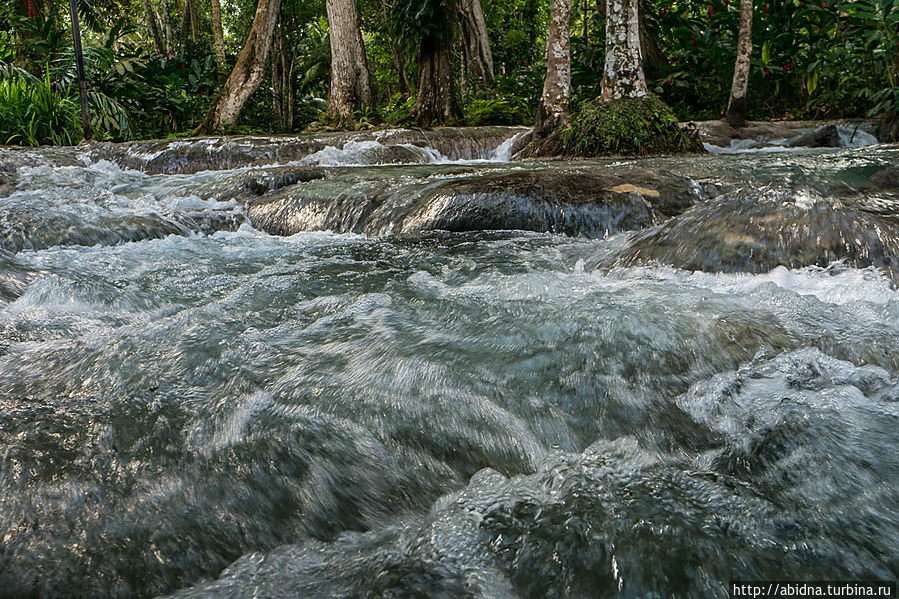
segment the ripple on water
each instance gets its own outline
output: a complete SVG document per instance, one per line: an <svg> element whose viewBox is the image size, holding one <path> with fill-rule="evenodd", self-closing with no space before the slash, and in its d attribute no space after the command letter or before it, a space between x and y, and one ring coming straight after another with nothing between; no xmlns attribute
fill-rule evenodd
<svg viewBox="0 0 899 599"><path fill-rule="evenodd" d="M182 590L180 596L314 595L535 596L725 596L726 581L739 578L893 579L899 574L896 447L899 398L899 295L881 271L837 264L748 274L690 272L656 264L597 270L588 267L627 244L627 235L595 240L516 232L378 238L322 232L272 238L244 224L220 231L199 227L124 243L69 245L49 240L0 258L0 589L46 596L153 596ZM35 222L43 210L60 220L158 216L176 224L191 211L239 210L222 196L182 193L189 181L73 169L27 175L73 182L41 194L21 188L0 201L3 222ZM206 173L193 182L213 189L217 175ZM805 154L791 164L807 168Z"/></svg>

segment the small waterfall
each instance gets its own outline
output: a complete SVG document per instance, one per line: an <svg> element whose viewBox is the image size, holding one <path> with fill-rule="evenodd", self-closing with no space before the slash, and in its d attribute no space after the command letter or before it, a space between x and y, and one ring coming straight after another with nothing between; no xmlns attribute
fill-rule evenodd
<svg viewBox="0 0 899 599"><path fill-rule="evenodd" d="M489 159L492 161L503 162L509 162L514 152L516 142L522 137L531 132L529 131L521 131L504 141L494 150Z"/></svg>

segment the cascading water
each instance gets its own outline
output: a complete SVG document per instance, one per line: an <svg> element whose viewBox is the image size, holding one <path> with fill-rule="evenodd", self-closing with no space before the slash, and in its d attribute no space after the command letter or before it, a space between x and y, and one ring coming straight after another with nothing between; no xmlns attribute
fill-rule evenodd
<svg viewBox="0 0 899 599"><path fill-rule="evenodd" d="M0 596L193 597L433 596L726 597L728 581L753 579L894 580L899 576L899 298L899 146L623 161L506 164L514 130L497 140L436 148L398 134L300 145L282 140L148 143L62 151L0 152ZM208 156L200 173L179 158Z"/></svg>

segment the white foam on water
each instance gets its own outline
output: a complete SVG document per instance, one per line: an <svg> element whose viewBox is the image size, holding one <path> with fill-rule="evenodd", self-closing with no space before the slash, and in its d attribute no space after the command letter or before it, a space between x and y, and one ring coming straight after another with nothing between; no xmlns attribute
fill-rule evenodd
<svg viewBox="0 0 899 599"><path fill-rule="evenodd" d="M892 301L899 301L899 290L892 289L890 280L875 268L856 269L844 267L838 262L826 268L810 267L798 269L789 269L783 266L776 267L767 273L756 274L744 273L718 273L690 272L667 267L638 267L613 270L608 276L628 280L649 280L705 288L721 294L749 294L765 285L772 284L800 295L813 296L822 302L839 305L863 302L884 305Z"/></svg>
<svg viewBox="0 0 899 599"><path fill-rule="evenodd" d="M794 269L778 266L766 274L688 272L667 266L656 266L617 268L607 273L596 271L585 272L582 261L577 261L569 271L536 271L511 275L492 272L458 286L447 284L443 278L424 271L414 272L407 280L426 295L449 298L480 298L492 301L582 301L585 296L595 292L612 292L631 290L637 285L660 285L683 291L687 289L704 289L717 294L733 296L747 296L769 284L803 296L812 296L824 303L839 305L862 303L881 305L899 301L899 290L892 289L890 280L875 268L858 269L845 267L837 262L828 268L812 267Z"/></svg>
<svg viewBox="0 0 899 599"><path fill-rule="evenodd" d="M516 141L522 136L529 134L531 131L523 131L517 133L504 141L494 150L488 160L496 162L507 162L511 160L512 154L512 150Z"/></svg>
<svg viewBox="0 0 899 599"><path fill-rule="evenodd" d="M90 187L106 189L125 183L131 183L138 180L144 179L148 176L136 170L124 168L108 160L103 159L85 166L57 166L45 165L20 167L17 172L20 179L16 190L29 190L50 187Z"/></svg>
<svg viewBox="0 0 899 599"><path fill-rule="evenodd" d="M733 139L728 146L724 147L704 142L703 146L709 153L716 154L768 153L789 152L808 150L809 148L801 146L797 147L789 147L782 145L788 140L784 138L767 141L761 141L753 139Z"/></svg>

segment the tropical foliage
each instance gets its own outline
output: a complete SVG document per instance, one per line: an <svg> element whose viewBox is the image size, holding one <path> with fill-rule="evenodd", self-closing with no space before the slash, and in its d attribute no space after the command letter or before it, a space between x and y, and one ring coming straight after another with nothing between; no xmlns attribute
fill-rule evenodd
<svg viewBox="0 0 899 599"><path fill-rule="evenodd" d="M748 104L750 118L878 117L899 111L899 0L756 0ZM98 138L116 140L183 135L197 125L222 82L216 70L209 3L196 0L199 36L180 31L185 3L178 0L148 0L161 29L170 31L165 56L155 51L144 4L131 0L79 0L92 125ZM0 144L75 144L82 138L67 2L16 0L0 9ZM683 119L719 118L726 106L734 62L739 4L738 0L644 1L642 5L649 42L644 49L648 86ZM470 92L462 109L466 124L526 124L532 121L542 87L547 8L546 0L482 0L497 78L491 87ZM403 122L411 113L415 91L400 85L395 63L397 48L404 56L405 81L415 83L417 41L428 31L448 25L433 18L441 0L359 0L358 7L378 107L356 116L366 124ZM318 117L329 89L330 52L323 0L282 0L281 25L292 70L294 97L293 130L301 130ZM602 75L604 31L602 8L595 0L574 0L571 29L573 103L575 108L598 96ZM224 16L229 64L235 61L253 17L254 0L236 0ZM273 131L271 84L265 82L243 112L238 131Z"/></svg>

